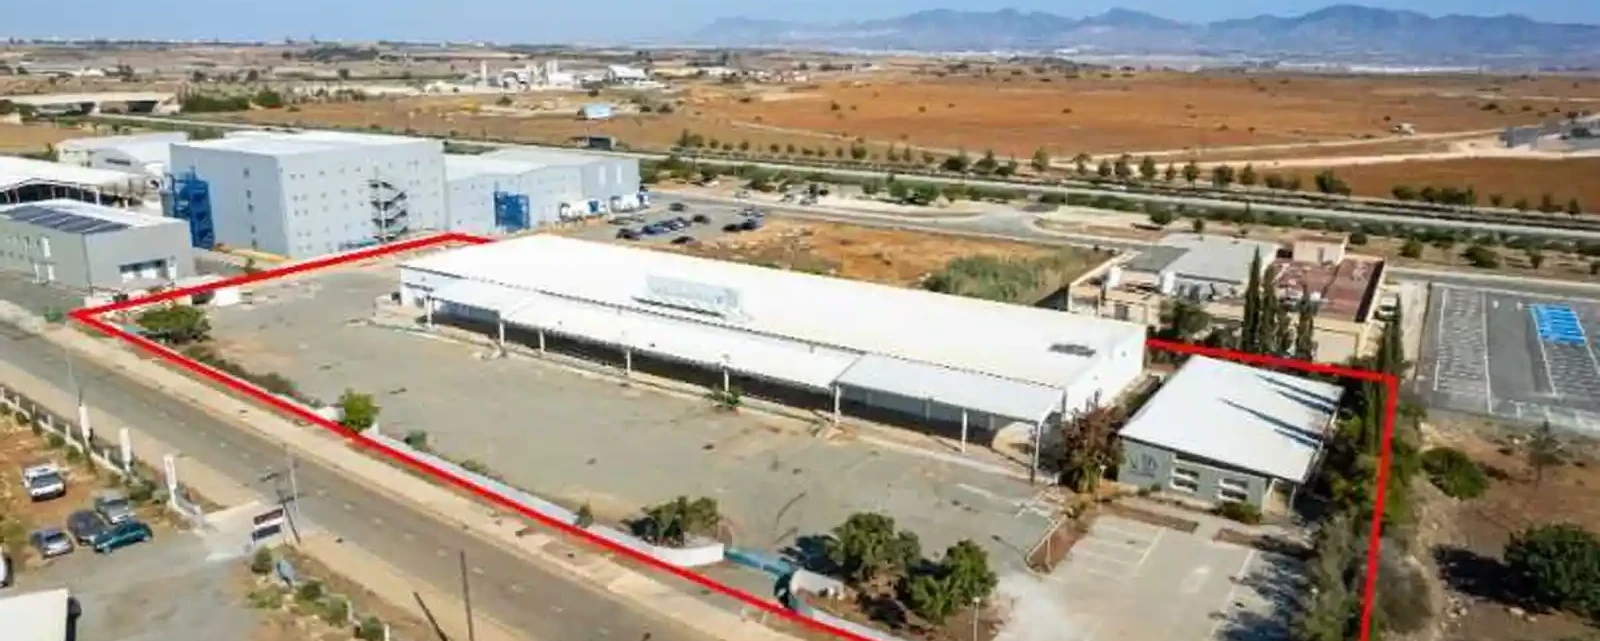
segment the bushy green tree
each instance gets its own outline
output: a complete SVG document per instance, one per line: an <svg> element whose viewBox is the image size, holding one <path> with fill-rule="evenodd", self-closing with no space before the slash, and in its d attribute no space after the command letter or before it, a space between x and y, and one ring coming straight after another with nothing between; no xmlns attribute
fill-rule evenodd
<svg viewBox="0 0 1600 641"><path fill-rule="evenodd" d="M135 323L150 337L158 341L169 345L180 346L203 341L208 338L210 329L209 321L204 310L190 305L168 304L142 311L135 318Z"/></svg>
<svg viewBox="0 0 1600 641"><path fill-rule="evenodd" d="M375 424L381 409L370 394L359 393L347 388L339 398L338 405L341 411L339 423L346 428L356 432L362 432L370 428Z"/></svg>
<svg viewBox="0 0 1600 641"><path fill-rule="evenodd" d="M912 532L897 530L894 519L880 513L853 513L844 523L834 528L825 548L826 554L831 563L840 570L844 579L858 585L870 584L880 580L899 581L921 557L920 539Z"/></svg>
<svg viewBox="0 0 1600 641"><path fill-rule="evenodd" d="M671 501L647 508L644 517L634 523L634 531L648 541L657 545L682 546L691 535L708 536L714 534L722 519L718 504L714 499L703 497L692 500L683 495Z"/></svg>
<svg viewBox="0 0 1600 641"><path fill-rule="evenodd" d="M1536 602L1547 607L1565 610L1588 617L1600 617L1600 543L1593 534L1576 525L1559 524L1533 527L1515 535L1505 549L1504 560L1522 590Z"/></svg>

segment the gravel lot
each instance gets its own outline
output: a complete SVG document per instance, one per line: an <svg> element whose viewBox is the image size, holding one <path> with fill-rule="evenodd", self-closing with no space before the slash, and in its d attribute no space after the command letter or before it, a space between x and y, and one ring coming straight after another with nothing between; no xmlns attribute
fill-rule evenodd
<svg viewBox="0 0 1600 641"><path fill-rule="evenodd" d="M621 385L616 379L584 374L524 357L487 359L483 349L365 324L377 298L391 292L397 277L390 267L343 271L257 289L250 305L215 311L212 324L226 354L254 371L279 371L317 398L333 400L346 388L375 394L382 408L381 429L392 434L426 429L435 448L455 458L480 460L518 486L569 504L589 503L599 518L625 519L643 506L682 495L715 497L722 503L737 545L779 551L801 536L826 531L856 511L882 510L919 534L930 553L967 537L987 547L998 564L1017 567L1047 528L1052 512L1025 483L944 461L811 434L809 428L748 413L716 412L703 400Z"/></svg>

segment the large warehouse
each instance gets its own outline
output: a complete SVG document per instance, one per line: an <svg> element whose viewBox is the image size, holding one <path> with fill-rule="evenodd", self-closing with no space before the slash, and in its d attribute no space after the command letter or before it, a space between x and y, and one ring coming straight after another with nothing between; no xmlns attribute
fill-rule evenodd
<svg viewBox="0 0 1600 641"><path fill-rule="evenodd" d="M591 201L605 195L585 193L582 173L577 165L553 164L500 157L448 155L445 162L449 197L448 202L452 229L477 234L508 233L554 223L589 214ZM637 160L626 159L634 168L637 174Z"/></svg>
<svg viewBox="0 0 1600 641"><path fill-rule="evenodd" d="M183 221L71 200L51 200L0 207L0 269L28 274L35 282L54 283L78 289L124 291L169 283L193 274L194 264Z"/></svg>
<svg viewBox="0 0 1600 641"><path fill-rule="evenodd" d="M503 149L485 154L482 158L523 162L545 167L547 171L569 171L576 176L562 180L577 180L582 199L575 202L556 203L557 218L567 220L608 213L635 210L645 203L645 194L641 190L638 159L565 150L518 147Z"/></svg>
<svg viewBox="0 0 1600 641"><path fill-rule="evenodd" d="M425 310L431 322L457 321L543 348L548 337L616 350L630 371L636 358L652 358L721 373L724 386L731 376L798 392L795 396L831 406L836 418L846 406L874 414L889 413L925 422L960 427L964 443L974 428L981 439L1006 426L1023 423L1037 440L1042 433L1037 427L1096 402L1110 403L1141 376L1145 331L1141 325L1039 309L547 235L537 235L433 254L401 265L400 299Z"/></svg>
<svg viewBox="0 0 1600 641"><path fill-rule="evenodd" d="M145 133L97 137L76 138L62 141L52 146L59 162L86 167L95 167L128 171L142 171L144 168L122 167L112 160L120 155L146 157L156 154L164 159L170 155L170 145L189 141L189 134L185 132L152 132Z"/></svg>
<svg viewBox="0 0 1600 641"><path fill-rule="evenodd" d="M171 153L171 177L167 200L169 215L190 222L191 241L197 248L224 245L297 258L325 254L392 240L414 230L447 229L443 145L439 141L419 138L320 131L298 133L238 132L222 139L174 144Z"/></svg>

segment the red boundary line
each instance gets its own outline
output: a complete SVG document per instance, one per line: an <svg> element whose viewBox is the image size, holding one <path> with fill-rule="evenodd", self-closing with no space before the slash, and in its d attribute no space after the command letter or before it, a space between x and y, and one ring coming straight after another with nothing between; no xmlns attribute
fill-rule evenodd
<svg viewBox="0 0 1600 641"><path fill-rule="evenodd" d="M446 233L325 257L194 286L175 289L128 300L74 310L68 315L79 323L126 342L205 379L215 382L290 416L321 427L345 439L518 514L596 546L627 557L771 613L851 641L874 641L858 634L810 619L786 608L714 580L706 575L669 564L642 553L614 544L572 524L554 521L504 496L479 488L407 453L352 432L294 402L278 397L247 381L187 357L159 343L130 332L101 318L105 314L225 288L259 282L401 252L448 244L485 244L490 239L458 233ZM1376 485L1375 508L1370 529L1359 641L1369 641L1374 602L1382 524L1398 392L1398 378L1373 371L1246 353L1148 338L1148 348L1337 376L1383 384L1387 393Z"/></svg>

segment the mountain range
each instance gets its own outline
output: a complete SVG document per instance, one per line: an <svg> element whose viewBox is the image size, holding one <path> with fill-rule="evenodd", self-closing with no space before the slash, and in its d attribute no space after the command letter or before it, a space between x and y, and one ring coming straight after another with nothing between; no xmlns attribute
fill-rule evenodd
<svg viewBox="0 0 1600 641"><path fill-rule="evenodd" d="M1135 10L1115 9L1083 19L1009 9L986 12L927 10L893 18L825 24L724 17L697 31L691 39L706 45L918 51L1068 51L1075 54L1132 55L1231 56L1316 59L1332 61L1385 61L1418 64L1485 64L1497 61L1586 64L1600 61L1600 26L1539 22L1520 15L1482 16L1448 15L1442 16L1353 5L1336 5L1290 18L1268 15L1203 23L1179 22Z"/></svg>

